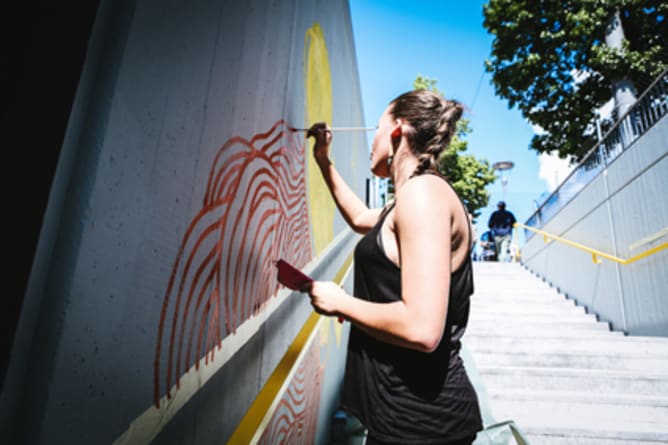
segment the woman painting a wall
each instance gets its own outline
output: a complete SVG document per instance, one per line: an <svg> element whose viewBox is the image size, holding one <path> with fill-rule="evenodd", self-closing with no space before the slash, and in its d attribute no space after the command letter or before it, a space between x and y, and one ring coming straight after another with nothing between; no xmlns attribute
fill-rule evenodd
<svg viewBox="0 0 668 445"><path fill-rule="evenodd" d="M477 397L458 354L467 323L473 284L472 262L470 252L473 241L467 210L446 179L437 172L436 159L450 142L464 107L432 92L424 90L406 93L393 100L380 118L372 149L371 170L375 175L392 179L396 192L396 199L383 209L369 209L348 187L327 156L333 137L326 124L315 124L308 133L315 138L314 156L343 217L354 230L365 235L355 248L355 283L353 296L333 283L317 281L304 285L317 312L349 319L351 324L342 406L359 418L368 430L367 444L471 444L482 426Z"/></svg>

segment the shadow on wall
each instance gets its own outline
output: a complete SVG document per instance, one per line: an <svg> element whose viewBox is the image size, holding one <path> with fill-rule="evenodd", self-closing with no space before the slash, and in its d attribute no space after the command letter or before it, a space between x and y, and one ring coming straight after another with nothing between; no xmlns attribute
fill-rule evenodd
<svg viewBox="0 0 668 445"><path fill-rule="evenodd" d="M302 136L293 132L283 120L279 120L267 132L258 134L247 140L241 137L232 137L220 148L213 161L202 206L187 228L174 263L162 305L154 363L154 405L159 408L162 395L169 397L179 388L181 376L193 366L198 370L203 357L205 366L213 358L223 339L237 329L241 323L260 311L264 304L279 288L272 261L281 257L300 267L311 259L304 167L304 146Z"/></svg>

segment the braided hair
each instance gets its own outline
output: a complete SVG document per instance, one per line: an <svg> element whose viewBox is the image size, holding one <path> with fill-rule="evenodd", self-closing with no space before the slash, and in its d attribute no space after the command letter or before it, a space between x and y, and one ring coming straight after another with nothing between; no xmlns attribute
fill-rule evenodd
<svg viewBox="0 0 668 445"><path fill-rule="evenodd" d="M412 151L418 157L419 163L412 176L420 175L426 172L438 172L437 160L442 151L447 148L456 130L456 124L463 114L463 105L456 101L446 99L434 92L426 90L415 90L400 95L391 102L391 113L394 119L402 119L411 126L405 133Z"/></svg>

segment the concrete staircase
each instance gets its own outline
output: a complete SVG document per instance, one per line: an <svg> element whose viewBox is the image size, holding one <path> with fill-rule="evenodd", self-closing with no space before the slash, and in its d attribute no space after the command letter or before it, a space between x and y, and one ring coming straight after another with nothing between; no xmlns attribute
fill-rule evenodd
<svg viewBox="0 0 668 445"><path fill-rule="evenodd" d="M607 323L598 322L595 315L589 314L516 263L475 262L474 266L475 284L469 327L464 337L464 344L469 351L487 395L492 415L497 421L514 420L532 445L622 445L668 444L668 337L633 337L610 331Z"/></svg>

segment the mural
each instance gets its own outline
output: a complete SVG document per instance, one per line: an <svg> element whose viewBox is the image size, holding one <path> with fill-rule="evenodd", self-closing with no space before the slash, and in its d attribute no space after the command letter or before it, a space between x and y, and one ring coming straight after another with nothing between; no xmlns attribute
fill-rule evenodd
<svg viewBox="0 0 668 445"><path fill-rule="evenodd" d="M323 373L325 369L320 363L320 345L315 341L311 341L308 350L302 359L295 373L265 429L258 443L262 445L293 444L311 445L315 443L317 422Z"/></svg>
<svg viewBox="0 0 668 445"><path fill-rule="evenodd" d="M234 332L239 325L261 309L263 305L278 289L273 261L281 257L300 267L309 261L311 252L308 229L302 136L290 130L283 120L278 120L268 132L257 134L249 140L239 137L230 138L220 149L213 160L201 209L193 218L182 240L163 299L154 364L154 403L157 408L164 392L170 397L173 382L178 390L180 375L193 366L198 370L203 356L204 365L213 357L223 338ZM161 387L160 376L163 368L167 370Z"/></svg>
<svg viewBox="0 0 668 445"><path fill-rule="evenodd" d="M180 388L180 376L194 366L198 370L201 363L208 364L226 336L235 332L238 326L261 309L264 302L279 290L272 261L282 258L299 267L303 266L311 259L311 245L309 237L309 212L313 225L313 237L316 254L322 251L333 238L334 204L312 156L308 156L309 210L306 205L307 199L304 134L292 131L284 120L279 120L266 132L255 135L248 140L236 135L224 143L213 160L201 209L193 218L181 242L163 300L154 359L154 405L159 408L162 395L171 398L172 392ZM317 22L305 32L305 80L307 104L307 122L332 121L332 97L327 48L322 29Z"/></svg>

